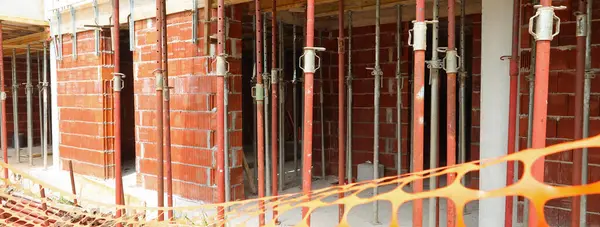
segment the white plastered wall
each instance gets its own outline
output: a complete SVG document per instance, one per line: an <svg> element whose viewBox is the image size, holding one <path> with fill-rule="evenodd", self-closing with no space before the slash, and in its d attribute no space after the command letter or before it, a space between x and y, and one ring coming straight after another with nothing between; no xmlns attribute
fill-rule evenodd
<svg viewBox="0 0 600 227"><path fill-rule="evenodd" d="M513 0L482 0L482 37L481 46L482 51L481 62L481 105L480 156L481 160L503 156L507 154L509 94L509 61L500 58L511 54L512 40L512 22ZM494 227L503 227L505 215L505 197L482 200L479 205L479 226ZM490 190L506 187L506 163L485 168L480 171L479 182L480 190Z"/></svg>

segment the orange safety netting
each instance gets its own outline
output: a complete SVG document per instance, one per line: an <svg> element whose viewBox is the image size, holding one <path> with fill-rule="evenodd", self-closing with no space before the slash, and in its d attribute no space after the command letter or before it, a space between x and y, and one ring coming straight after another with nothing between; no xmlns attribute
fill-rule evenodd
<svg viewBox="0 0 600 227"><path fill-rule="evenodd" d="M549 155L586 147L600 147L600 135L584 140L560 144L542 149L530 149L494 160L480 161L399 176L388 177L372 181L332 187L313 191L310 195L290 194L274 197L239 201L222 204L211 204L195 206L170 208L175 212L175 218L169 222L160 222L156 220L158 208L135 206L127 206L117 207L109 202L101 203L79 199L78 204L74 204L75 196L43 182L1 162L2 168L8 168L12 173L10 179L3 179L0 195L0 226L113 226L119 223L125 226L215 226L227 223L231 226L244 226L252 221L256 225L258 216L261 212L258 207L258 201L264 201L267 209L266 213L270 214L274 206L280 215L290 211L300 216L299 207L308 208L310 213L319 208L330 206L345 205L345 212L339 226L349 226L349 214L353 207L378 201L384 201L391 204L391 214L397 214L402 205L415 200L423 201L427 198L445 198L454 203L456 226L465 226L463 216L465 205L473 201L496 197L519 196L527 198L535 208L538 219L538 226L548 226L544 217L544 204L553 199L600 193L600 182L595 182L584 185L556 187L535 180L531 173L531 167L536 160ZM519 162L523 169L523 173L518 181L506 187L489 191L482 191L468 188L461 184L461 180L467 173L476 172L487 167L512 161ZM426 178L447 176L452 174L457 177L445 186L431 191L413 193L406 191L405 187L416 181L422 181ZM387 187L392 189L374 196L370 195L366 196L360 192L370 191L375 187ZM399 226L398 215L391 215L391 226ZM225 217L218 221L216 209L225 209ZM114 215L116 208L125 210L125 216L117 218ZM266 225L274 226L275 222L269 218ZM336 198L341 191L347 195L340 199ZM308 226L303 220L296 226ZM337 213L328 218L337 220Z"/></svg>

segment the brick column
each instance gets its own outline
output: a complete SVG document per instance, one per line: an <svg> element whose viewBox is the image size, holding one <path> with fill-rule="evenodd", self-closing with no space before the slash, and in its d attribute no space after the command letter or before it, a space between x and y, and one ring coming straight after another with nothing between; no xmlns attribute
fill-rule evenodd
<svg viewBox="0 0 600 227"><path fill-rule="evenodd" d="M216 77L208 74L207 66L212 64L214 58L203 55L204 42L203 37L204 25L201 21L203 10L199 9L198 43L192 43L192 15L188 11L167 15L167 27L169 67L169 84L174 87L171 91L171 122L173 187L174 194L187 198L212 202L216 197L216 108ZM145 188L156 189L157 162L156 145L156 126L155 80L152 72L157 68L156 59L157 53L155 25L153 18L135 22L136 46L134 53L134 67L136 147L136 170L139 184ZM243 152L242 148L241 65L241 7L233 6L234 10L226 9L229 26L226 48L231 75L228 79L229 91L228 121L229 131L232 200L244 198L242 163ZM211 25L212 34L216 34L216 22Z"/></svg>

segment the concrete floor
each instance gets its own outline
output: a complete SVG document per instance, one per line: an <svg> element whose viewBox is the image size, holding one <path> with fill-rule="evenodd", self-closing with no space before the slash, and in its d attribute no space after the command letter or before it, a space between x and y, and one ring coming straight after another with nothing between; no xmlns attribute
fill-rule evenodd
<svg viewBox="0 0 600 227"><path fill-rule="evenodd" d="M15 167L30 174L37 179L59 188L67 192L71 192L70 180L68 172L53 168L43 169L41 156L33 159L33 167L28 164L27 158L22 158L22 163L17 163L16 156L13 149L9 149L9 163ZM89 177L76 175L75 182L79 199L109 204L113 204L114 198L114 180L100 180ZM136 185L135 167L133 162L124 164L124 173L123 180L127 204L137 206L144 205L154 208L157 204L157 197L156 192L141 188ZM391 216L391 204L387 202L379 202L379 223L374 225L373 220L372 203L360 205L351 208L348 218L351 226L388 226ZM337 206L327 206L316 210L312 216L312 226L337 226ZM280 194L301 193L300 178L296 176L293 161L285 163L285 183L284 191ZM466 226L478 226L478 206L477 202L467 204L464 218ZM297 208L280 215L281 226L292 226L301 220L301 208ZM412 202L402 205L397 215L401 226L412 226ZM259 226L256 217L243 216L229 219L231 224L238 224L243 223L247 226ZM313 181L313 189L326 188L337 182L336 177L331 176ZM174 203L176 207L185 207L202 205L204 202L192 201L175 196ZM195 216L202 212L209 215L215 211L190 209L184 212L176 212L177 216ZM440 200L440 226L445 226L446 212L445 199ZM423 200L423 221L427 221L428 202ZM359 197L369 197L373 191L368 190L361 193ZM380 187L380 194L390 190L394 187ZM40 147L34 147L34 154L40 154ZM51 155L48 159L49 166L53 165ZM325 201L333 201L337 197L329 197ZM271 212L267 212L267 220L270 220ZM153 217L155 212L150 212L147 217ZM425 181L425 188L429 187ZM443 180L440 184L444 184Z"/></svg>

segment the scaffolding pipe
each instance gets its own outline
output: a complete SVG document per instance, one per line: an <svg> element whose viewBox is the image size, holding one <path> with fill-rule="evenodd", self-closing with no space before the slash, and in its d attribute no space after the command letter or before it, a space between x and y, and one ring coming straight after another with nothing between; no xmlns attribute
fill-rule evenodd
<svg viewBox="0 0 600 227"><path fill-rule="evenodd" d="M402 92L404 85L402 75L402 8L401 4L396 6L397 12L396 19L396 50L397 54L396 65L396 88L397 92L396 103L397 125L396 123L397 143L397 153L396 162L397 176L400 176L402 173L402 105L403 107L402 98Z"/></svg>
<svg viewBox="0 0 600 227"><path fill-rule="evenodd" d="M348 58L347 85L347 93L348 91L347 100L347 133L346 131L347 139L347 178L349 184L353 182L353 176L352 153L352 112L353 94L352 85L353 81L352 70L352 11L348 11L348 45L347 52Z"/></svg>
<svg viewBox="0 0 600 227"><path fill-rule="evenodd" d="M173 191L172 168L171 142L170 99L170 89L173 89L169 86L168 61L167 16L166 0L165 1L162 10L162 17L160 38L163 40L161 44L163 49L162 66L164 79L163 80L163 113L164 133L164 146L166 182L167 206L167 214L170 221L174 220L174 214L172 209L173 205Z"/></svg>
<svg viewBox="0 0 600 227"><path fill-rule="evenodd" d="M584 83L586 75L586 50L587 24L586 22L587 0L578 0L578 12L576 12L576 52L576 63L575 86L575 110L574 136L574 140L578 140L582 139L583 127ZM572 155L573 164L572 181L572 185L581 185L582 181L582 149L574 149ZM581 201L581 196L573 196L571 199L572 203L571 222L571 227L580 227L580 219L581 209L580 205Z"/></svg>
<svg viewBox="0 0 600 227"><path fill-rule="evenodd" d="M457 82L456 78L458 70L463 65L457 65L458 62L456 48L456 34L455 0L448 0L448 47L445 59L445 68L447 75L447 100L446 98L447 112L446 121L447 138L446 142L447 146L447 166L452 166L456 164L456 82ZM455 226L455 219L456 217L454 204L452 200L446 200L447 204L447 226ZM456 176L455 172L447 175L447 183L453 182Z"/></svg>
<svg viewBox="0 0 600 227"><path fill-rule="evenodd" d="M12 94L13 117L13 148L15 149L18 163L21 163L21 154L19 134L19 126L18 121L19 123L18 108L18 91L19 85L17 80L16 63L16 50L12 49L11 67L12 77ZM2 80L2 84L3 82L5 80Z"/></svg>
<svg viewBox="0 0 600 227"><path fill-rule="evenodd" d="M121 160L122 156L121 142L122 138L121 129L121 90L123 87L123 81L121 77L125 75L120 72L120 54L119 17L120 10L119 9L119 0L113 0L112 34L111 37L113 49L113 62L114 66L112 76L113 74L113 114L114 122L113 126L114 134L114 144L115 180L115 204L117 205L116 218L120 218L123 211L120 206L124 205L123 197L122 166ZM119 223L118 226L122 226Z"/></svg>
<svg viewBox="0 0 600 227"><path fill-rule="evenodd" d="M432 59L428 62L427 66L430 70L431 99L430 124L430 152L429 169L435 169L438 165L439 143L439 114L440 110L439 105L440 96L439 94L440 84L439 71L441 67L441 62L438 56L439 36L439 24L434 22L432 32ZM439 214L437 206L438 204L438 198L433 197L428 200L429 204L428 215L428 226L437 226ZM439 20L439 0L433 0L433 20ZM429 177L429 190L433 190L437 188L437 177Z"/></svg>
<svg viewBox="0 0 600 227"><path fill-rule="evenodd" d="M264 124L264 111L263 113L264 99L263 72L263 62L262 58L263 52L263 41L262 16L260 12L261 8L260 0L254 0L255 7L255 40L256 80L256 85L254 88L254 96L256 103L256 121L257 151L258 181L258 195L259 199L264 198L265 194L265 146L264 133L265 129ZM258 222L261 227L265 225L265 205L263 200L258 200L259 209Z"/></svg>
<svg viewBox="0 0 600 227"><path fill-rule="evenodd" d="M277 46L278 38L277 34L278 30L277 21L277 7L273 7L271 25L271 94L272 94L271 98L272 102L271 107L271 163L271 178L272 182L271 187L272 187L271 192L274 197L278 195L278 170L279 136L279 112L279 75ZM273 208L273 218L276 224L277 222L277 214L276 205ZM276 0L272 0L273 6L276 6Z"/></svg>
<svg viewBox="0 0 600 227"><path fill-rule="evenodd" d="M586 18L586 29L587 33L586 40L585 65L585 71L586 69L584 84L584 89L583 126L582 138L588 138L589 134L590 101L591 85L592 74L591 69L591 36L592 34L591 29L592 17L593 1L587 1ZM583 147L582 151L581 180L581 184L584 185L588 183L588 149ZM586 194L581 196L580 211L580 216L579 218L580 222L579 226L587 226L587 198Z"/></svg>
<svg viewBox="0 0 600 227"><path fill-rule="evenodd" d="M283 192L284 179L285 171L284 167L285 161L285 116L285 89L284 78L285 72L284 68L285 64L284 57L284 33L283 24L280 20L279 25L279 34L278 32L279 40L279 60L281 67L280 66L279 85L279 107L278 111L279 117L279 158L278 162L279 166L279 175L278 190Z"/></svg>
<svg viewBox="0 0 600 227"><path fill-rule="evenodd" d="M467 126L466 117L467 113L466 98L466 90L467 74L466 67L461 67L459 70L459 153L458 162L462 164L466 162L467 140L466 136ZM460 56L464 56L459 60L461 66L465 66L465 12L465 0L461 0L460 3L461 8L460 35ZM466 177L462 177L461 181L464 186Z"/></svg>
<svg viewBox="0 0 600 227"><path fill-rule="evenodd" d="M419 172L423 170L423 157L424 135L424 90L425 56L426 46L422 44L426 43L426 36L422 33L426 34L425 13L425 0L416 0L416 20L414 23L415 38L414 51L414 69L413 94L414 98L413 105L413 143L412 168L414 172ZM413 202L413 226L422 227L423 214L422 213L422 200L418 199ZM413 193L420 193L423 189L423 185L422 180L416 180L413 185ZM417 40L417 31L419 34L420 40ZM415 45L418 41L419 45Z"/></svg>
<svg viewBox="0 0 600 227"><path fill-rule="evenodd" d="M345 67L345 50L344 46L345 42L344 31L344 0L339 0L338 3L338 106L338 176L338 185L341 186L345 184L345 175L344 177L345 165L345 125L344 105L345 99L344 75ZM341 222L344 214L344 205L340 203L338 211L338 221ZM344 197L344 192L340 190L338 197L340 199Z"/></svg>
<svg viewBox="0 0 600 227"><path fill-rule="evenodd" d="M323 87L324 85L323 70L319 70L320 85L319 88L319 101L320 105L319 109L320 117L320 137L321 145L320 143L321 153L321 178L324 179L326 175L326 171L325 158L326 160L325 151L325 129L324 124L325 126L324 115L324 92ZM323 38L322 31L318 31L319 39L319 45L323 47Z"/></svg>
<svg viewBox="0 0 600 227"><path fill-rule="evenodd" d="M45 40L43 44L44 45L43 50L43 76L41 85L42 87L42 106L43 124L42 131L43 129L42 145L43 165L44 169L47 169L48 161L48 92L47 71L48 73L47 65L48 61L47 60L47 43Z"/></svg>
<svg viewBox="0 0 600 227"><path fill-rule="evenodd" d="M296 26L297 25L293 24L293 41L292 39L293 70L292 90L293 94L293 138L294 144L293 142L294 164L294 171L297 177L299 177L299 173L298 168L299 170L298 157L298 130L297 101L298 97L297 92L297 84L298 80L297 75L296 54L296 47L297 47L296 43L297 37L296 30Z"/></svg>
<svg viewBox="0 0 600 227"><path fill-rule="evenodd" d="M533 115L534 111L533 107L534 99L535 79L536 51L536 45L532 45L531 52L528 81L528 113L527 144L527 148L532 148L533 121ZM528 198L524 198L523 203L523 214L528 214L529 212ZM523 223L528 223L529 217L528 215L523 215ZM532 37L531 43L535 43L535 39ZM539 0L532 0L533 3L535 3Z"/></svg>
<svg viewBox="0 0 600 227"><path fill-rule="evenodd" d="M26 74L26 95L27 129L27 141L28 151L29 165L32 166L33 164L33 127L32 100L32 96L33 88L31 80L31 59L30 46L28 43L26 53L26 65L27 69Z"/></svg>
<svg viewBox="0 0 600 227"><path fill-rule="evenodd" d="M265 90L265 103L264 107L265 119L265 142L266 146L265 153L265 162L266 196L272 196L271 187L272 180L271 177L271 153L268 151L271 151L271 147L270 140L271 140L270 133L270 126L269 128L270 120L270 112L269 107L270 101L271 83L267 69L268 54L267 53L268 49L267 44L267 34L268 36L267 27L267 13L265 13L263 27L263 49L265 50L263 53L264 68Z"/></svg>
<svg viewBox="0 0 600 227"><path fill-rule="evenodd" d="M25 85L27 94L27 146L29 161L29 165L33 167L33 102L32 98L33 94L33 86L31 83L31 49L28 43L27 46L27 81Z"/></svg>
<svg viewBox="0 0 600 227"><path fill-rule="evenodd" d="M217 159L216 157L217 165L217 189L218 193L217 198L217 203L221 203L225 202L225 175L224 171L225 165L224 161L225 155L224 139L226 132L224 125L225 117L225 103L224 78L227 74L227 66L225 48L225 13L224 6L225 8L224 0L218 0L217 13L217 60L216 70L217 82L217 128L216 132L217 136L216 140L217 144ZM218 220L220 221L224 220L224 211L222 205L217 208L218 212Z"/></svg>
<svg viewBox="0 0 600 227"><path fill-rule="evenodd" d="M2 148L3 160L5 164L8 164L7 132L6 123L6 96L5 87L4 69L3 38L3 30L2 23L0 20L0 92L2 96L1 99L1 117L0 140ZM3 172L4 178L8 180L8 169L4 168ZM14 55L15 51L13 48L13 63L15 58ZM13 123L16 125L18 123ZM13 71L14 73L14 66Z"/></svg>
<svg viewBox="0 0 600 227"><path fill-rule="evenodd" d="M532 143L532 149L541 148L545 147L546 143L547 103L548 97L549 67L550 61L550 49L552 38L558 34L553 34L554 18L556 16L554 12L555 8L552 5L552 0L541 0L541 7L538 7L536 15L532 16L532 20L537 18L535 33L531 31L533 29L530 23L530 32L536 39L536 73L534 100L534 109ZM545 158L543 157L536 161L532 167L532 174L538 181L543 182L544 174L544 166ZM531 203L529 209L529 226L536 226L538 223L538 218L542 218L543 210L535 210L535 206ZM565 7L555 7L562 10ZM560 26L560 21L557 26Z"/></svg>
<svg viewBox="0 0 600 227"><path fill-rule="evenodd" d="M518 90L517 85L519 78L518 79L519 69L519 49L520 41L519 43L520 19L520 0L514 0L513 5L512 35L513 36L510 61L510 80L509 103L509 119L507 153L511 154L515 152L516 136L515 138L516 132L517 112ZM509 227L513 225L512 221L513 211L513 197L506 197L505 216L505 226ZM515 169L513 163L509 162L507 165L507 185L510 185L514 183L513 177Z"/></svg>
<svg viewBox="0 0 600 227"><path fill-rule="evenodd" d="M157 192L158 200L157 198L158 210L158 221L164 221L164 171L163 136L163 107L162 103L163 101L164 77L165 71L163 62L167 59L163 59L163 42L167 42L162 37L162 24L167 19L163 17L163 12L165 9L165 0L156 0L156 33L161 35L157 39L158 53L156 62L159 68L155 71L156 89L156 118L157 122L156 131L156 140L158 165L157 174Z"/></svg>
<svg viewBox="0 0 600 227"><path fill-rule="evenodd" d="M253 145L254 163L254 176L258 176L258 170L257 163L258 165L257 146L257 138L258 140L257 134L254 133L253 137ZM256 132L257 128L257 103L255 97L253 100L253 112L252 110L253 118L253 125L252 132ZM253 54L252 56L255 63L253 66L253 74L250 82L252 87L256 82L257 76L257 68L256 61L257 63L257 58L256 54ZM253 17L253 22L252 27L253 25L253 31L257 31L256 20L256 15L252 15ZM253 42L253 53L257 53L257 47L256 42ZM249 179L253 181L255 180L253 179Z"/></svg>
<svg viewBox="0 0 600 227"><path fill-rule="evenodd" d="M374 76L374 117L373 160L373 179L379 179L379 131L380 95L381 79L383 74L380 65L380 37L381 33L380 28L380 0L376 0L375 17L375 64L371 74ZM378 201L373 201L373 223L379 224L379 212ZM378 196L378 187L373 187L373 197Z"/></svg>
<svg viewBox="0 0 600 227"><path fill-rule="evenodd" d="M42 145L44 135L43 134L43 128L44 121L42 113L42 95L41 95L43 87L42 88L41 77L41 71L42 69L40 61L40 53L38 50L36 53L36 60L38 72L37 75L37 79L38 85L37 83L38 93L38 110L39 120L40 126L39 124L40 142L40 147L42 150L40 151L40 155L43 155L43 143Z"/></svg>
<svg viewBox="0 0 600 227"><path fill-rule="evenodd" d="M314 20L315 0L307 0L306 15L306 46L304 49L304 86L304 110L303 153L303 174L302 178L303 184L303 193L308 196L309 201L311 196L310 196L312 181L312 157L313 139L312 135L313 131L313 113L314 101L313 97L314 85L314 72L319 66L315 66L316 51L325 49L320 47L316 48L314 46ZM302 216L306 224L310 226L310 218L307 207L302 207Z"/></svg>

